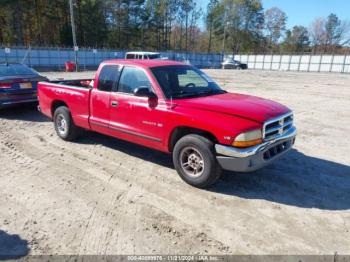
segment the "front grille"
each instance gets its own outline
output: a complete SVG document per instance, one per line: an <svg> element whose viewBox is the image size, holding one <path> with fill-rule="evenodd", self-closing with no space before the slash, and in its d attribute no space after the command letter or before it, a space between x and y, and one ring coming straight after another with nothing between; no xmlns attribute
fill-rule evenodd
<svg viewBox="0 0 350 262"><path fill-rule="evenodd" d="M264 140L270 140L278 137L282 135L288 131L293 125L293 113L289 113L273 119L266 122L265 122L263 130L263 136Z"/></svg>
<svg viewBox="0 0 350 262"><path fill-rule="evenodd" d="M268 160L276 156L290 148L294 143L295 140L293 138L292 140L286 141L276 145L272 147L265 151L263 156L264 160Z"/></svg>

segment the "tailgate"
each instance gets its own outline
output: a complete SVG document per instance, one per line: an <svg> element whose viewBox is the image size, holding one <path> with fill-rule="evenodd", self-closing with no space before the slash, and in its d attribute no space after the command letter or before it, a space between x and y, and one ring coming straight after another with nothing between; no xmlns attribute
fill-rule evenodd
<svg viewBox="0 0 350 262"><path fill-rule="evenodd" d="M52 118L54 113L55 109L60 106L67 106L71 113L74 123L78 126L85 128L89 128L89 122L88 124L89 114L90 110L89 109L90 93L91 91L90 87L71 86L64 84L59 83L43 82L38 82L38 91L39 103L41 111L46 115Z"/></svg>

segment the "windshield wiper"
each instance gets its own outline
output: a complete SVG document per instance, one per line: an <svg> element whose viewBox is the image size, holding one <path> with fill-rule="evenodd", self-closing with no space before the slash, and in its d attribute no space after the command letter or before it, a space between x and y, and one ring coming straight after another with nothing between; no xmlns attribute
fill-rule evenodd
<svg viewBox="0 0 350 262"><path fill-rule="evenodd" d="M226 93L226 91L222 90L217 90L211 89L211 90L204 92L197 93L198 96L201 96L214 95Z"/></svg>
<svg viewBox="0 0 350 262"><path fill-rule="evenodd" d="M198 95L198 93L188 92L176 92L178 93L173 93L169 95L173 98L181 98L190 97Z"/></svg>
<svg viewBox="0 0 350 262"><path fill-rule="evenodd" d="M222 90L218 90L213 89L203 92L187 92L181 91L183 92L172 93L170 96L173 98L181 98L196 97L212 95L221 94L226 93L226 91Z"/></svg>

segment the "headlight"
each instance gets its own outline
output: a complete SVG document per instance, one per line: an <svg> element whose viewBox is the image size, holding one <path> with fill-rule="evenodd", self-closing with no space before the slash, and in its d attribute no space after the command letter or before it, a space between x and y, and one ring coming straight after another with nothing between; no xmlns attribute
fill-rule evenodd
<svg viewBox="0 0 350 262"><path fill-rule="evenodd" d="M262 133L260 129L258 130L254 130L242 133L237 136L232 144L235 147L248 147L256 145L262 143Z"/></svg>

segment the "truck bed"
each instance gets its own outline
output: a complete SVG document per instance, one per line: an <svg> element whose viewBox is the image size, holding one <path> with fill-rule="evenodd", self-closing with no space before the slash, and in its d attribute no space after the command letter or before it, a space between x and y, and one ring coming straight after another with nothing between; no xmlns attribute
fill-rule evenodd
<svg viewBox="0 0 350 262"><path fill-rule="evenodd" d="M78 126L88 129L90 129L89 120L89 109L91 86L89 86L91 79L77 79L73 80L58 80L47 82L38 82L38 95L40 98L39 103L42 113L46 115L51 118L53 118L53 113L56 108L61 105L66 105L71 109L71 113L74 123Z"/></svg>
<svg viewBox="0 0 350 262"><path fill-rule="evenodd" d="M73 79L71 80L58 80L50 81L47 83L52 83L67 86L75 87L88 88L92 88L89 85L93 79Z"/></svg>

